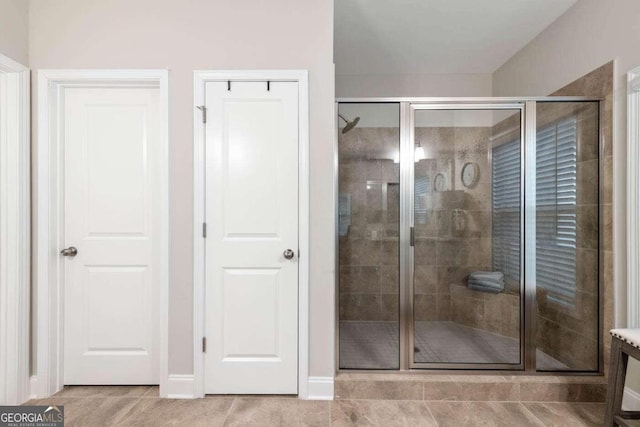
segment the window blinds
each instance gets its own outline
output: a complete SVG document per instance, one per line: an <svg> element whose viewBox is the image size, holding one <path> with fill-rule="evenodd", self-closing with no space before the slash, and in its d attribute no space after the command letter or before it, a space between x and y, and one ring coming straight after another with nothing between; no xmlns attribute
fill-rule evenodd
<svg viewBox="0 0 640 427"><path fill-rule="evenodd" d="M493 148L492 153L492 236L493 270L502 272L509 283L520 283L520 207L521 155L520 140L518 139Z"/></svg>
<svg viewBox="0 0 640 427"><path fill-rule="evenodd" d="M576 210L577 200L577 127L576 118L572 117L537 131L536 160L536 271L537 286L547 289L549 298L558 302L573 305L576 291L576 254L577 220Z"/></svg>
<svg viewBox="0 0 640 427"><path fill-rule="evenodd" d="M569 305L574 305L576 286L575 282L577 223L576 213L577 173L577 119L573 117L537 130L536 149L536 281L538 287L548 290L548 297L557 302ZM493 269L504 273L505 277L519 283L520 269L520 139L495 147L492 151L492 169Z"/></svg>

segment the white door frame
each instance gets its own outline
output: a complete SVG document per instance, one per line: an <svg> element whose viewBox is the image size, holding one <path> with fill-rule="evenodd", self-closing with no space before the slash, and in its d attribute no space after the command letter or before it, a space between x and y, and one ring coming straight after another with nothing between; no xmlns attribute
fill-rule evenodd
<svg viewBox="0 0 640 427"><path fill-rule="evenodd" d="M638 257L640 253L640 221L638 217L640 213L640 168L638 164L640 158L640 66L628 72L627 77L627 206L627 277L628 287L626 291L627 301L627 328L640 328L640 269L638 265Z"/></svg>
<svg viewBox="0 0 640 427"><path fill-rule="evenodd" d="M0 404L19 404L27 400L30 394L29 360L30 326L30 145L30 74L28 68L0 54Z"/></svg>
<svg viewBox="0 0 640 427"><path fill-rule="evenodd" d="M297 82L299 86L299 235L300 253L298 279L299 292L298 311L298 396L302 399L309 398L308 388L309 378L309 201L309 115L308 72L304 70L228 70L224 71L194 71L194 106L193 110L194 142L194 244L193 337L194 397L204 397L204 355L202 348L205 326L205 244L202 229L205 220L205 128L201 114L197 107L205 104L205 87L207 82L262 81L282 81Z"/></svg>
<svg viewBox="0 0 640 427"><path fill-rule="evenodd" d="M160 125L161 163L160 167L161 223L160 242L162 258L159 265L161 282L159 286L160 292L160 396L166 396L168 375L168 305L169 281L169 135L168 70L38 70L37 119L37 255L36 289L37 295L37 344L36 369L32 396L42 398L52 395L63 387L64 369L63 341L64 321L63 300L63 258L58 255L63 245L64 201L62 197L64 188L63 171L63 150L59 126L63 89L71 87L143 87L160 88Z"/></svg>

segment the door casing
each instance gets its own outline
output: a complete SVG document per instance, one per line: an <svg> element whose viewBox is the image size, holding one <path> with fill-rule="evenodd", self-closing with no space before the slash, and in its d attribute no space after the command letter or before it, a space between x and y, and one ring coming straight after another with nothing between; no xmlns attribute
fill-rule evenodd
<svg viewBox="0 0 640 427"><path fill-rule="evenodd" d="M207 82L262 81L289 81L298 83L299 128L299 228L298 232L300 252L298 278L299 293L298 298L298 396L302 399L324 399L333 397L333 392L319 395L314 392L316 384L320 390L322 380L314 382L309 376L309 148L309 117L308 72L304 70L231 70L227 71L194 71L194 104L193 108L194 144L194 248L194 275L193 308L194 312L193 337L194 346L193 351L194 380L193 397L204 397L204 363L203 342L205 327L205 241L203 235L203 224L205 220L205 128L202 114L198 107L205 105L205 86ZM310 382L313 389L309 390Z"/></svg>
<svg viewBox="0 0 640 427"><path fill-rule="evenodd" d="M29 331L30 293L30 144L30 72L28 68L7 57L0 54L0 273L0 404L20 404L30 397L29 359L30 337Z"/></svg>
<svg viewBox="0 0 640 427"><path fill-rule="evenodd" d="M109 88L128 87L158 88L160 92L160 174L161 213L159 240L161 256L159 271L160 307L160 392L160 397L171 397L168 388L168 308L169 274L169 135L168 70L38 70L38 107L37 193L37 251L34 255L36 259L37 305L36 335L37 339L36 360L36 370L32 379L31 397L43 398L51 395L63 388L64 357L63 353L64 308L63 304L64 276L64 259L57 254L64 243L64 202L63 198L64 180L63 148L59 130L61 114L61 100L67 87L105 87Z"/></svg>

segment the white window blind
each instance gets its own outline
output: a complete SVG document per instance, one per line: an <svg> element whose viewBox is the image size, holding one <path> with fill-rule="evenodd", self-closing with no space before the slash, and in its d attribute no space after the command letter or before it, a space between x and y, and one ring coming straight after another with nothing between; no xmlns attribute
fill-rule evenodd
<svg viewBox="0 0 640 427"><path fill-rule="evenodd" d="M576 118L572 117L541 129L537 131L536 160L536 257L536 272L537 286L547 289L549 298L557 302L569 305L574 305L576 286L576 249L577 227L576 207L577 203L577 125Z"/></svg>
<svg viewBox="0 0 640 427"><path fill-rule="evenodd" d="M573 305L575 300L576 243L577 231L576 205L577 181L577 120L573 117L537 130L536 151L536 271L537 286L545 289L549 299L567 305ZM492 205L493 269L504 273L506 278L513 282L519 282L520 262L520 140L515 140L496 147L492 151Z"/></svg>
<svg viewBox="0 0 640 427"><path fill-rule="evenodd" d="M520 140L518 139L493 148L492 153L492 238L493 270L502 272L509 283L520 283L520 200L521 160Z"/></svg>

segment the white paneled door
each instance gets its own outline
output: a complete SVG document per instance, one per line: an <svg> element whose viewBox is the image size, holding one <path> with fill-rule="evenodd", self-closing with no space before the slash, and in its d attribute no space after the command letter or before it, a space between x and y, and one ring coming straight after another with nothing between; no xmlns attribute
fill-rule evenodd
<svg viewBox="0 0 640 427"><path fill-rule="evenodd" d="M65 252L64 309L65 317L64 340L64 384L155 384L159 378L159 302L158 276L160 211L158 166L160 151L158 127L159 113L159 94L157 88L73 88L65 91L63 102L64 180L64 232Z"/></svg>
<svg viewBox="0 0 640 427"><path fill-rule="evenodd" d="M206 315L205 392L216 394L297 394L298 337L298 82L208 82L206 86L207 123L206 128Z"/></svg>

